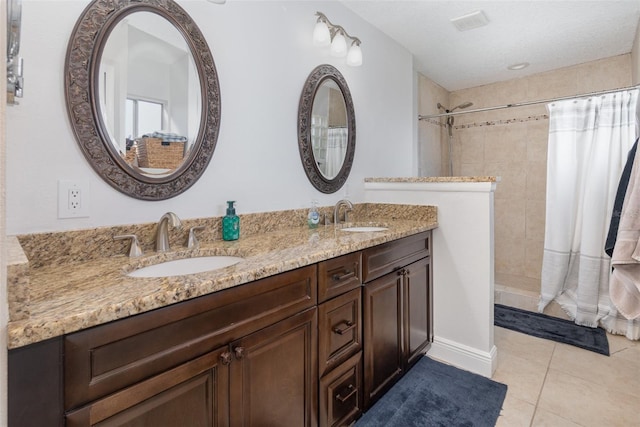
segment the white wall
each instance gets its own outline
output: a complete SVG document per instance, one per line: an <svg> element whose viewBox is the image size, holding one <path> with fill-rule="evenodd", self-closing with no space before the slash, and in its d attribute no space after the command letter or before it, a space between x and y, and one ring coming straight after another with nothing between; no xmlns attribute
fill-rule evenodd
<svg viewBox="0 0 640 427"><path fill-rule="evenodd" d="M497 364L497 349L494 344L494 194L497 183L491 182L370 182L365 184L367 202L380 202L438 206L438 227L433 230L433 291L434 341L428 355L462 368L491 378Z"/></svg>
<svg viewBox="0 0 640 427"><path fill-rule="evenodd" d="M183 218L223 215L226 200L237 200L238 213L257 212L307 207L314 198L322 205L333 204L347 193L354 202L363 201L363 178L371 176L411 176L415 130L412 56L408 52L337 2L281 1L231 1L221 6L201 0L179 1L200 27L213 54L220 80L222 109L220 134L212 161L200 180L186 192L172 199L156 202L141 201L125 196L102 181L85 160L74 138L65 107L63 70L68 39L76 20L89 1L81 0L24 0L22 13L23 29L21 53L25 63L25 91L19 107L7 110L7 184L6 209L8 234L88 228L98 226L156 221L165 211L172 210ZM355 106L357 143L354 165L347 185L334 195L325 195L315 190L308 181L301 164L297 143L297 112L300 93L309 73L322 62L332 64L342 72L349 85ZM364 64L357 68L348 67L343 59L331 58L327 49L313 46L311 37L318 10L362 40ZM90 183L90 217L59 220L57 216L57 183L59 179L85 181Z"/></svg>

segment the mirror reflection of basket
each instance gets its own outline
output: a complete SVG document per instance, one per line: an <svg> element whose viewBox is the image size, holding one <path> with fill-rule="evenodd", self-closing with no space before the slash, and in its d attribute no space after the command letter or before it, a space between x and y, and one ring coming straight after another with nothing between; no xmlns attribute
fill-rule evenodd
<svg viewBox="0 0 640 427"><path fill-rule="evenodd" d="M160 138L142 137L137 142L137 148L138 166L145 168L175 169L181 165L183 160L185 148L185 142L181 141L164 141Z"/></svg>

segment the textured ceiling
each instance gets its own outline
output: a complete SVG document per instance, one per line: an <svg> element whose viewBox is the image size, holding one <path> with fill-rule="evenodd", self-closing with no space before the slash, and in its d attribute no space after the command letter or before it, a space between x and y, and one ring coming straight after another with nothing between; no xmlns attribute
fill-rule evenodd
<svg viewBox="0 0 640 427"><path fill-rule="evenodd" d="M640 16L640 0L609 0L603 1L571 0L540 1L522 0L485 1L425 0L380 0L376 1L356 0L343 0L342 3L410 51L414 56L416 69L449 91L493 83L627 53L631 51ZM490 21L487 26L460 32L449 20L479 10L483 11ZM517 71L506 70L510 64L529 62L530 67ZM366 39L362 46L366 60Z"/></svg>

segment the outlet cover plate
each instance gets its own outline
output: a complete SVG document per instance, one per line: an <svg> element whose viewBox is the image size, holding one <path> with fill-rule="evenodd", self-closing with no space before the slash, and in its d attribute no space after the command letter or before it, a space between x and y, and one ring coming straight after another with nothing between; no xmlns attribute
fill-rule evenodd
<svg viewBox="0 0 640 427"><path fill-rule="evenodd" d="M58 180L58 219L89 217L89 183L86 181L70 180Z"/></svg>

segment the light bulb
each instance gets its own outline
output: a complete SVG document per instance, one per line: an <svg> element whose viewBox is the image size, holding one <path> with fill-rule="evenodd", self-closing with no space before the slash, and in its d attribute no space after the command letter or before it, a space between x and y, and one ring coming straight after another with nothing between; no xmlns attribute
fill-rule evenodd
<svg viewBox="0 0 640 427"><path fill-rule="evenodd" d="M328 27L326 23L318 20L314 28L313 37L313 41L314 45L319 46L328 46L331 42L330 33Z"/></svg>
<svg viewBox="0 0 640 427"><path fill-rule="evenodd" d="M335 57L344 57L347 53L347 47L346 40L344 36L341 32L335 33L335 35L331 44L331 55Z"/></svg>
<svg viewBox="0 0 640 427"><path fill-rule="evenodd" d="M362 51L359 44L354 43L350 48L347 55L346 61L347 65L355 67L357 66L361 66L363 58L362 55Z"/></svg>

